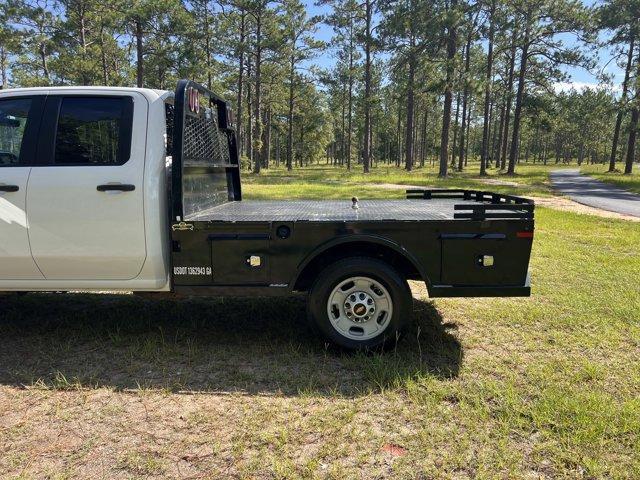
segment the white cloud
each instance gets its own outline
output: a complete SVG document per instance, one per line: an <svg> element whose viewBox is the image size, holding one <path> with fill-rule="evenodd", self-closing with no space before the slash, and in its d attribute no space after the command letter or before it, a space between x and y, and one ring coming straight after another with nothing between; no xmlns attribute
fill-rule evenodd
<svg viewBox="0 0 640 480"><path fill-rule="evenodd" d="M556 82L553 86L555 93L566 92L573 90L580 92L587 90L608 90L614 92L620 91L620 85L608 85L600 83L594 82L586 82L575 81L571 82Z"/></svg>

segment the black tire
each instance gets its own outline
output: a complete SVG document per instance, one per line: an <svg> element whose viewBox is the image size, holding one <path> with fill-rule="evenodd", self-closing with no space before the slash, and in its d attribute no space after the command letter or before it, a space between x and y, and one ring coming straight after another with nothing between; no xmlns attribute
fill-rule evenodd
<svg viewBox="0 0 640 480"><path fill-rule="evenodd" d="M351 350L366 350L381 346L388 347L394 346L401 336L409 322L412 310L412 295L406 280L391 266L383 261L366 257L350 257L335 262L322 270L309 292L307 307L309 321L313 330L318 331L329 343ZM391 312L390 319L383 318L380 326L372 325L380 330L375 332L372 338L359 339L354 337L360 328L358 323L345 323L349 330L341 332L332 322L330 311L334 312L334 320L339 317L343 323L347 321L345 307L336 311L335 304L331 311L328 304L330 296L344 281L360 277L373 280L383 286L386 291L383 298L390 297ZM356 305L350 313L355 315ZM367 322L378 321L372 317Z"/></svg>

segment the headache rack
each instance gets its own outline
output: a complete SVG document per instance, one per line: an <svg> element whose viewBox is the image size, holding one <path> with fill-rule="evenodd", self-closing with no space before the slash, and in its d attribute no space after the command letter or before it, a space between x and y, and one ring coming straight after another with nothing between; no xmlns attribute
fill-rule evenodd
<svg viewBox="0 0 640 480"><path fill-rule="evenodd" d="M167 116L167 122L173 121L170 130L173 139L169 143L172 156L171 178L172 216L173 221L181 221L196 216L201 212L226 202L241 200L240 168L238 152L230 104L210 90L195 82L188 80L180 80L177 85L174 100L174 108Z"/></svg>
<svg viewBox="0 0 640 480"><path fill-rule="evenodd" d="M406 189L407 199L420 199L424 200L439 199L459 199L469 203L454 204L454 210L460 213L454 213L454 219L486 220L491 219L517 219L534 220L534 200L511 195L481 191L460 189Z"/></svg>

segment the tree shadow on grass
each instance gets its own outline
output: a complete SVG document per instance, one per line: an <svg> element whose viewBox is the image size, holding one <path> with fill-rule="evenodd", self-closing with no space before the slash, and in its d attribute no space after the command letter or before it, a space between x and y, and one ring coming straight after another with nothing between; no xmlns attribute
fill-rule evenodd
<svg viewBox="0 0 640 480"><path fill-rule="evenodd" d="M429 376L445 379L457 376L464 355L458 339L449 331L456 326L443 323L440 315L431 302L415 301L414 321L406 337L389 351L352 354L338 351L324 344L307 329L304 297L265 299L219 299L149 300L130 295L44 294L0 298L0 384L16 386L39 385L46 388L67 389L104 387L122 390L146 388L180 392L237 392L249 394L330 395L358 396L386 388L402 388L408 381Z"/></svg>

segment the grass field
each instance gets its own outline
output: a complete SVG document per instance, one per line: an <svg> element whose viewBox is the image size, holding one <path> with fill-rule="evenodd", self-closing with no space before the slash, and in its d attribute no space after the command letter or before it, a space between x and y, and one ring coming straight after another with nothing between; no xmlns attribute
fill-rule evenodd
<svg viewBox="0 0 640 480"><path fill-rule="evenodd" d="M401 189L391 195L388 187L394 185L408 185L437 188L469 188L495 191L501 193L518 193L524 195L548 196L553 194L549 176L551 168L540 165L521 164L516 175L510 176L493 169L488 169L486 178L478 178L479 162L472 162L464 173L452 171L447 179L440 179L437 175L437 167L428 165L410 172L390 166L383 165L373 168L370 174L361 174L361 167L354 167L350 172L345 169L320 164L305 168L302 176L298 172L290 173L283 169L264 170L259 177L246 173L242 179L247 187L245 190L250 198L258 199L299 197L304 198L349 198L355 194L367 198L405 197ZM556 168L566 168L560 165Z"/></svg>
<svg viewBox="0 0 640 480"><path fill-rule="evenodd" d="M388 354L350 355L335 352L310 335L304 326L304 299L146 300L130 295L38 294L0 299L0 477L26 478L466 478L640 478L640 230L637 223L539 208L536 212L536 235L531 265L533 295L525 299L428 299L423 286L414 283L414 319L407 337ZM487 185L467 175L439 181L430 171L403 172L378 170L369 176L318 167L300 173L272 172L257 178L245 175L246 197L402 197L402 192L374 183L472 187L550 196L546 172L539 167L521 168L517 178L490 177L519 185Z"/></svg>

